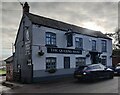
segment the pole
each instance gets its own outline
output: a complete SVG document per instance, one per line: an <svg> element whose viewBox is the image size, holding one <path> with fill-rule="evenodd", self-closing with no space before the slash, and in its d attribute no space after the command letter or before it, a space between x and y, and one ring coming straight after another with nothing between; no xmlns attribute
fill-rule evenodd
<svg viewBox="0 0 120 95"><path fill-rule="evenodd" d="M12 55L14 52L14 46L12 42Z"/></svg>

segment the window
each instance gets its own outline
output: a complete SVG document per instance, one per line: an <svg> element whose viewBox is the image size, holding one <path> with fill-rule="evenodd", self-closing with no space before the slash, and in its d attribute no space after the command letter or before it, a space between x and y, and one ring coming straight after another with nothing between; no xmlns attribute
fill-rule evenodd
<svg viewBox="0 0 120 95"><path fill-rule="evenodd" d="M107 50L107 44L106 40L102 40L102 52L106 52Z"/></svg>
<svg viewBox="0 0 120 95"><path fill-rule="evenodd" d="M94 40L92 40L92 50L95 51L96 51L96 41Z"/></svg>
<svg viewBox="0 0 120 95"><path fill-rule="evenodd" d="M67 47L69 47L73 46L73 35L71 34L67 34Z"/></svg>
<svg viewBox="0 0 120 95"><path fill-rule="evenodd" d="M47 57L46 60L46 70L55 69L56 69L56 58L52 57Z"/></svg>
<svg viewBox="0 0 120 95"><path fill-rule="evenodd" d="M83 39L81 38L76 37L75 40L75 47L79 49L82 49L83 47Z"/></svg>
<svg viewBox="0 0 120 95"><path fill-rule="evenodd" d="M79 57L77 57L76 60L76 67L77 69L80 65L81 66L85 65L85 58Z"/></svg>
<svg viewBox="0 0 120 95"><path fill-rule="evenodd" d="M46 45L51 45L56 46L56 34L55 33L47 32L46 35Z"/></svg>
<svg viewBox="0 0 120 95"><path fill-rule="evenodd" d="M107 57L106 56L102 56L101 63L106 66L107 62Z"/></svg>

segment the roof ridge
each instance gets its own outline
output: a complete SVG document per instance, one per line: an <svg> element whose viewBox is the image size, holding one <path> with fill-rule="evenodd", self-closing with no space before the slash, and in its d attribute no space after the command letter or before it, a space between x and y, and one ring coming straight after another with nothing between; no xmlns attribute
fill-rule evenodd
<svg viewBox="0 0 120 95"><path fill-rule="evenodd" d="M49 27L62 30L68 31L69 29L73 31L74 32L75 32L87 35L96 37L100 37L110 39L112 38L110 38L105 35L100 31L93 30L86 28L82 27L72 24L61 21L54 19L42 16L31 13L25 13L33 23L38 24Z"/></svg>
<svg viewBox="0 0 120 95"><path fill-rule="evenodd" d="M90 29L83 27L73 24L65 22L55 19L54 19L47 17L38 15L31 13L27 13L25 14L30 14L35 16L48 19L59 22L66 24L67 24L81 28L86 29L92 31L101 32L99 31Z"/></svg>

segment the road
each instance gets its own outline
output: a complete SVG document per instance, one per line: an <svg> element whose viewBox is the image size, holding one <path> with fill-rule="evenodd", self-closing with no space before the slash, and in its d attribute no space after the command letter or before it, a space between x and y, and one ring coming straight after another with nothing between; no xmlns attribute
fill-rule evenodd
<svg viewBox="0 0 120 95"><path fill-rule="evenodd" d="M14 89L10 89L3 92L6 93L118 93L118 79L119 79L118 77L114 77L114 79L104 80L93 82L78 82L77 80L73 79L65 80L53 82L44 83L34 84L24 84L22 87Z"/></svg>

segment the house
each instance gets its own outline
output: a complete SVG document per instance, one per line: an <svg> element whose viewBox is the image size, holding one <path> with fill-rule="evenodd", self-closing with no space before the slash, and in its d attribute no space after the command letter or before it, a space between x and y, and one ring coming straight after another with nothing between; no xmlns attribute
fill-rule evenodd
<svg viewBox="0 0 120 95"><path fill-rule="evenodd" d="M112 58L112 62L113 66L116 66L119 62L120 64L120 49L115 49L117 50L113 50Z"/></svg>
<svg viewBox="0 0 120 95"><path fill-rule="evenodd" d="M73 74L74 70L80 65L94 64L101 63L107 66L112 66L112 56L111 58L112 52L112 40L108 37L99 31L90 30L88 29L77 26L63 22L48 18L36 15L29 12L29 6L27 2L26 2L23 7L23 16L20 23L15 43L15 55L14 62L15 60L14 67L14 74L19 73L20 77L21 77L20 81L24 83L38 82L39 81L44 80L48 80L54 78L59 78L68 76Z"/></svg>
<svg viewBox="0 0 120 95"><path fill-rule="evenodd" d="M6 63L6 81L13 81L13 56L8 57L6 60L4 60Z"/></svg>

